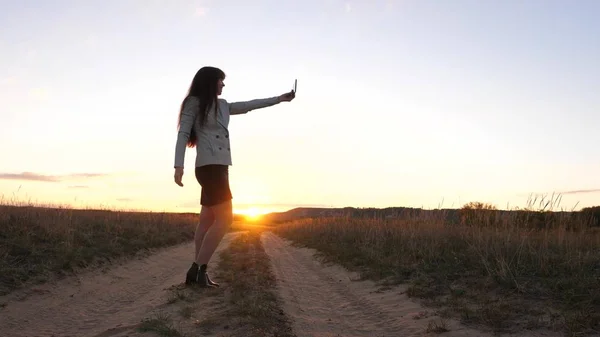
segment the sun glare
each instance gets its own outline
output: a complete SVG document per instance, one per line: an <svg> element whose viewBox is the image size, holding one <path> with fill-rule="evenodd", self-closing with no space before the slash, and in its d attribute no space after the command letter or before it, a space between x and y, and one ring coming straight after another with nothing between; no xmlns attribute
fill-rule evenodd
<svg viewBox="0 0 600 337"><path fill-rule="evenodd" d="M238 213L243 215L247 217L250 220L255 220L259 219L261 215L265 214L265 212L258 208L255 207L247 209L238 211Z"/></svg>

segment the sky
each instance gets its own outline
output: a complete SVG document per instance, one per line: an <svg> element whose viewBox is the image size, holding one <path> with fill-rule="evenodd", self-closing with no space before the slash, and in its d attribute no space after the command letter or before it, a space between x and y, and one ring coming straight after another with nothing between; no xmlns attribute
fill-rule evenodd
<svg viewBox="0 0 600 337"><path fill-rule="evenodd" d="M503 209L525 206L534 195L562 195L558 208L571 210L600 204L600 94L600 1L588 0L474 1L410 0L318 1L242 0L200 1L196 0L0 1L0 199L93 208L128 209L176 212L198 212L200 188L193 174L196 149L187 149L182 188L173 183L173 168L178 109L197 70L204 65L218 66L227 73L222 98L232 102L277 96L290 90L298 78L297 99L230 118L233 165L229 173L235 211L280 211L298 207L392 207L457 208L470 201L489 202Z"/></svg>

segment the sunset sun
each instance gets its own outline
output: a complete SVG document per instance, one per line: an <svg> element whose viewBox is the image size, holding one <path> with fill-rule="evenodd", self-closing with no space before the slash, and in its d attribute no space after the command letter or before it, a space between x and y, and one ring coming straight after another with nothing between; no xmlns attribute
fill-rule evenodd
<svg viewBox="0 0 600 337"><path fill-rule="evenodd" d="M248 209L242 210L240 210L239 213L244 215L245 216L250 220L256 220L260 218L263 214L265 214L264 210L262 210L259 208L253 207Z"/></svg>

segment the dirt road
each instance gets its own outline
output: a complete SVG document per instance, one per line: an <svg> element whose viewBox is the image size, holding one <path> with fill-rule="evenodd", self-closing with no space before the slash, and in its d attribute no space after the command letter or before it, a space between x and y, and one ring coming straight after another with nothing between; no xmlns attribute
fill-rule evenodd
<svg viewBox="0 0 600 337"><path fill-rule="evenodd" d="M183 283L185 272L189 266L193 244L189 243L165 249L151 256L108 268L106 272L95 271L21 291L0 298L0 326L0 335L8 337L67 336L114 337L139 336L135 328L150 313L168 305L169 288ZM357 275L349 272L339 266L326 266L314 258L315 250L292 247L289 242L269 232L264 232L261 237L265 250L271 261L277 282L277 291L283 302L283 310L291 320L294 333L299 337L393 337L436 336L440 331L434 331L442 327L449 330L442 335L472 337L493 335L466 328L454 320L441 321L430 309L426 309L405 295L403 286L381 291L372 281L357 281ZM226 236L209 266L213 271L218 262L220 253L236 234L232 233ZM195 317L208 317L212 309L210 301L196 307ZM547 334L530 332L525 336L552 336Z"/></svg>
<svg viewBox="0 0 600 337"><path fill-rule="evenodd" d="M314 256L314 250L292 247L288 242L267 231L262 237L264 247L271 260L278 283L278 291L284 303L284 310L292 320L295 334L299 337L388 337L437 336L435 331L427 331L429 323L432 320L431 330L441 326L441 320L431 310L427 310L404 294L405 287L399 287L389 290L382 291L371 281L356 281L357 275L349 272L338 266L326 266L317 261ZM484 337L492 335L466 328L455 321L445 320L447 331L442 336ZM531 332L528 336L547 336Z"/></svg>
<svg viewBox="0 0 600 337"><path fill-rule="evenodd" d="M111 268L107 272L97 271L89 272L54 283L45 284L28 290L35 292L20 300L25 292L16 292L0 299L0 303L5 303L5 307L0 309L0 335L8 337L67 336L91 336L95 337L130 336L135 334L135 328L148 313L167 302L167 288L183 282L193 254L193 242L164 249L146 258L133 260ZM214 258L209 265L209 270L216 265L220 251L227 246L233 235L228 234L218 248Z"/></svg>

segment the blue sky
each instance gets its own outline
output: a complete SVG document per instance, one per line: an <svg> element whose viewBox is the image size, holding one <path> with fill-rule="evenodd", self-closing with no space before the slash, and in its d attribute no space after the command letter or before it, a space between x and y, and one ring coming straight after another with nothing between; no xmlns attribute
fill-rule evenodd
<svg viewBox="0 0 600 337"><path fill-rule="evenodd" d="M172 170L176 132L177 109L196 70L205 65L216 65L228 73L222 98L235 101L274 96L289 90L298 77L297 100L231 118L233 166L230 173L235 209L257 208L278 210L303 205L377 207L397 206L456 207L473 200L491 202L502 208L523 205L530 193L563 192L562 207L600 205L600 158L597 154L600 96L600 21L600 2L594 1L246 1L120 1L97 2L65 1L0 1L0 159L0 191L6 198L81 205L178 211L198 210L199 189L193 175L194 150L187 150L183 189L173 183Z"/></svg>

